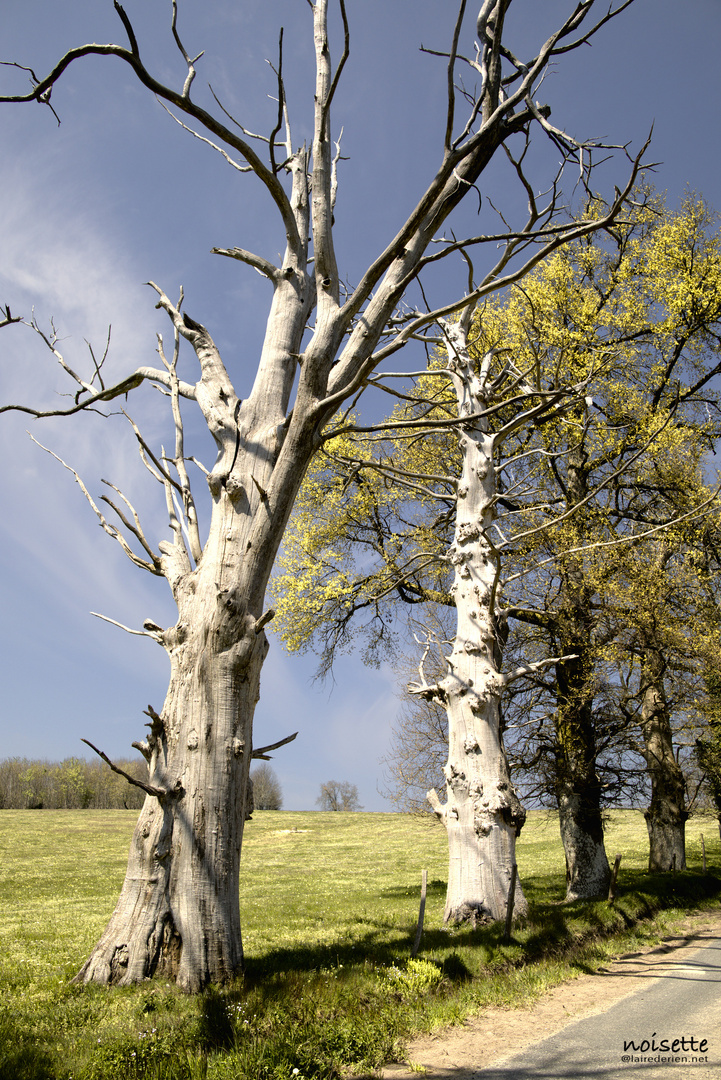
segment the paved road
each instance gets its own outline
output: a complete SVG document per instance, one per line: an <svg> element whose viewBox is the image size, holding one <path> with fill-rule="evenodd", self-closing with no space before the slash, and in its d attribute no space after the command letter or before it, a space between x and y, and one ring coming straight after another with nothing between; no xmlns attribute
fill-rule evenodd
<svg viewBox="0 0 721 1080"><path fill-rule="evenodd" d="M416 1080L422 1071L425 1080L556 1080L598 1078L605 1080L687 1080L721 1080L721 911L690 914L661 945L626 954L596 971L555 987L531 1005L516 1009L489 1007L462 1025L417 1038L408 1046L406 1063L386 1066L381 1072L382 1080ZM636 1060L660 1057L688 1059L684 1061Z"/></svg>
<svg viewBox="0 0 721 1080"><path fill-rule="evenodd" d="M606 1011L569 1024L552 1036L514 1056L480 1069L474 1074L480 1080L557 1080L591 1078L606 1080L650 1080L669 1079L718 1080L721 1076L721 939L717 938L697 950L686 950L660 974L645 980L640 989L619 1001ZM671 1053L676 1039L676 1053Z"/></svg>

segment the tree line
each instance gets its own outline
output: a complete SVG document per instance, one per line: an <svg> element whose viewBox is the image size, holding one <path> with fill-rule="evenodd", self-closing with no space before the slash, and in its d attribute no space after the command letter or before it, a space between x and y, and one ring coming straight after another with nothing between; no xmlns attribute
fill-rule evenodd
<svg viewBox="0 0 721 1080"><path fill-rule="evenodd" d="M69 757L60 762L14 757L0 761L0 809L138 809L143 805L144 793L141 789L131 786L124 777L112 771L100 761L89 761L75 757ZM142 781L147 777L147 766L143 758L120 760L116 764L137 780Z"/></svg>
<svg viewBox="0 0 721 1080"><path fill-rule="evenodd" d="M70 757L60 762L16 757L0 760L0 809L74 809L140 809L145 798L142 789L129 785L124 776L111 770L102 762ZM281 810L283 803L282 787L276 773L266 760L251 770L253 810ZM349 782L328 781L322 784L316 804L323 811L357 811L362 809L357 787ZM141 758L115 760L114 764L139 781L147 780L147 763Z"/></svg>

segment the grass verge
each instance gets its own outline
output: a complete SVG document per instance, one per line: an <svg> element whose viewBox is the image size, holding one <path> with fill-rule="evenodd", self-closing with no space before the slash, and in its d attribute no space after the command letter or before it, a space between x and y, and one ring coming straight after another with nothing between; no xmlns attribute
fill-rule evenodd
<svg viewBox="0 0 721 1080"><path fill-rule="evenodd" d="M688 828L689 872L653 877L645 874L646 829L640 812L612 813L607 832L608 855L623 854L617 901L563 904L563 855L554 818L533 813L518 846L519 869L531 910L506 944L500 926L455 929L442 926L446 850L444 831L403 815L258 812L249 826L244 852L241 897L247 965L244 979L190 999L158 979L129 989L78 988L68 984L108 919L122 881L135 814L121 811L4 811L0 816L0 1071L3 1080L197 1080L310 1080L335 1077L350 1069L367 1072L400 1055L404 1038L454 1022L487 1005L522 1006L558 982L595 969L611 955L657 940L682 913L721 902L721 851L714 821L694 818ZM421 868L427 868L430 883L422 948L417 961L408 961L416 925ZM705 834L709 874L700 874L700 833Z"/></svg>

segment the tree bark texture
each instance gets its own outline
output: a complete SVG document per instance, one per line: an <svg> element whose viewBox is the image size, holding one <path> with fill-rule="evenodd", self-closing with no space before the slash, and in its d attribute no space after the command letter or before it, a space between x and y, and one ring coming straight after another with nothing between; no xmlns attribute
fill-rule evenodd
<svg viewBox="0 0 721 1080"><path fill-rule="evenodd" d="M213 504L208 538L193 567L189 546L168 502L175 541L160 543L159 570L169 582L178 610L178 623L157 635L169 655L172 675L162 712L153 716L147 743L137 744L149 762L149 785L159 793L148 795L133 838L125 882L116 908L100 941L77 977L77 981L124 984L164 973L187 991L196 992L209 982L225 983L241 972L243 961L238 888L243 827L252 799L249 771L252 753L252 725L268 643L263 631L265 591L275 555L306 467L317 443L307 411L297 410L294 425L286 423L286 410L314 290L303 265L301 252L289 250L285 260L292 272L278 274L257 375L250 395L241 403L208 331L182 313L158 290L177 332L193 345L202 375L192 391L217 445L217 460L207 479ZM307 236L307 178L304 152L294 180L294 210Z"/></svg>
<svg viewBox="0 0 721 1080"><path fill-rule="evenodd" d="M681 870L686 868L685 845L685 823L688 817L685 805L685 780L675 757L669 710L663 683L664 662L661 652L650 644L644 651L642 665L642 700L641 725L644 747L644 756L651 781L651 801L645 815L649 836L649 872L665 872L674 869Z"/></svg>
<svg viewBox="0 0 721 1080"><path fill-rule="evenodd" d="M260 670L268 648L264 632L256 633L257 618L247 612L230 583L239 576L235 561L222 551L235 529L242 529L243 515L236 512L225 489L218 497L215 510L223 525L215 530L216 551L206 549L201 567L174 580L180 620L163 637L171 662L170 685L162 711L152 719L148 741L141 747L149 759L149 783L164 793L158 796L148 795L133 836L127 874L119 900L104 935L78 976L79 981L132 983L157 973L171 976L187 991L197 991L208 981L225 982L239 972L243 960L238 893L239 866L252 748L252 716L259 696ZM174 562L167 557L169 573Z"/></svg>
<svg viewBox="0 0 721 1080"><path fill-rule="evenodd" d="M447 556L454 568L453 592L457 615L457 632L446 675L434 690L444 703L448 714L448 760L444 770L446 781L446 802L443 806L433 790L428 799L446 827L449 847L449 875L444 920L448 922L504 920L515 857L515 842L526 816L511 782L502 738L501 697L504 681L500 671L503 652L497 601L499 561L490 539L496 492L493 437L486 418L467 420L463 417L482 413L487 403L484 365L470 359L461 325L449 327L449 363L459 404L459 438L464 462L458 486L455 537ZM515 911L522 915L528 908L519 881L515 888Z"/></svg>
<svg viewBox="0 0 721 1080"><path fill-rule="evenodd" d="M610 878L610 868L605 850L601 803L601 785L596 769L596 747L591 701L588 697L589 672L581 657L557 666L558 704L555 718L556 736L556 789L560 828L566 863L567 901L601 896L607 891ZM579 650L580 642L566 640L562 642L563 651Z"/></svg>

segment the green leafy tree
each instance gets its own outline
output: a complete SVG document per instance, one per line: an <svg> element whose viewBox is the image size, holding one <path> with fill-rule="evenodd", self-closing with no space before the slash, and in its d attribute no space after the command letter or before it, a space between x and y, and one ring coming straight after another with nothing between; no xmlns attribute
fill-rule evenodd
<svg viewBox="0 0 721 1080"><path fill-rule="evenodd" d="M550 706L552 729L541 726L531 762L542 757L560 813L570 898L603 892L610 872L603 844L603 781L597 764L600 751L610 757L617 746L610 723L599 738L602 667L610 668L605 652L623 620L599 618L611 598L608 584L631 552L679 515L692 522L708 511L710 496L699 475L710 447L716 399L708 384L718 371L719 259L713 217L701 201L689 198L677 214L666 213L661 200L646 189L634 210L608 229L604 239L589 235L555 253L504 298L487 301L474 324L475 372L498 387L508 378L513 392L508 399L492 398L487 431L494 442L495 512L484 529L495 557L503 553L503 574L497 561L492 577L496 600L493 648L502 653L509 620L534 632L533 652L520 658L517 670ZM386 440L370 431L364 443L347 433L328 446L325 460L316 465L301 496L277 589L290 647L318 646L326 670L336 649L349 646L359 625L371 660L391 642L399 607L428 603L455 605L453 570L465 546L449 543L457 522L464 456L450 432L455 401L438 383L443 370L424 374L394 412ZM434 363L442 369L452 351L449 335ZM568 396L546 411L538 407L562 388ZM550 653L557 655L553 680L541 674ZM683 486L685 506L668 495ZM417 690L435 695L422 676ZM525 417L520 400L538 409ZM652 798L651 820L660 802ZM499 680L506 691L513 679Z"/></svg>
<svg viewBox="0 0 721 1080"><path fill-rule="evenodd" d="M68 758L55 768L55 783L57 788L60 804L63 808L76 809L85 809L90 806L94 798L94 792L89 780L87 762L77 758Z"/></svg>
<svg viewBox="0 0 721 1080"><path fill-rule="evenodd" d="M47 762L41 761L23 762L24 767L18 776L22 795L23 807L31 809L42 809L51 806L54 800L52 774Z"/></svg>

